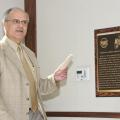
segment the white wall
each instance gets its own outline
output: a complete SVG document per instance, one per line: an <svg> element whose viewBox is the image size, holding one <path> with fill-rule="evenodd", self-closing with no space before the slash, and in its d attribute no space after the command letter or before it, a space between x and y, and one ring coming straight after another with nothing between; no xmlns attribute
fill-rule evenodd
<svg viewBox="0 0 120 120"><path fill-rule="evenodd" d="M38 60L40 65L41 71L41 76L44 77L53 72L56 67L62 62L67 54L72 53L74 56L72 65L69 70L68 74L68 78L66 84L61 87L59 94L54 98L44 102L46 110L53 111L69 111L104 112L120 112L120 97L96 97L95 88L95 73L94 38L94 31L95 29L111 27L118 26L120 25L120 17L119 13L120 9L120 0L63 0L37 0L37 40L38 38L37 44L37 48ZM77 82L75 77L75 73L77 66L89 66L90 70L90 81L81 81Z"/></svg>
<svg viewBox="0 0 120 120"><path fill-rule="evenodd" d="M37 21L38 19L37 26L37 34L38 42L37 47L38 59L41 69L41 76L44 77L53 71L61 62L68 53L73 53L74 57L73 62L68 74L68 79L66 85L61 88L58 96L48 101L44 102L46 109L52 111L52 110L63 111L87 111L92 112L101 111L105 111L110 112L108 111L120 112L120 97L111 97L107 98L105 97L95 98L95 76L94 67L95 69L94 62L94 29L107 27L118 26L120 25L120 14L119 16L120 6L119 8L120 0L113 1L115 0L90 0L92 1L84 0L37 0ZM86 65L90 67L90 81L85 81L75 82L75 71L77 65L82 66L86 66ZM0 9L0 19L2 19L2 16L6 9L16 6L24 8L24 0L6 0L2 2ZM49 120L62 120L64 119L75 120L79 119L84 120L88 119L89 120L103 120L103 118L49 118ZM0 26L0 39L2 36L2 31ZM110 120L114 120L109 118L108 118ZM104 119L107 120L107 118Z"/></svg>
<svg viewBox="0 0 120 120"><path fill-rule="evenodd" d="M0 21L2 20L3 15L6 10L12 7L17 7L24 8L24 0L4 0L1 2L0 9ZM0 40L3 36L3 32L2 29L1 22L0 23Z"/></svg>

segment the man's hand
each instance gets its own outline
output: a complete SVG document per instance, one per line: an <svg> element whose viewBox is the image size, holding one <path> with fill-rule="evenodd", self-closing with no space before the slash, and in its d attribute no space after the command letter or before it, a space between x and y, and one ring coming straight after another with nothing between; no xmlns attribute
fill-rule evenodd
<svg viewBox="0 0 120 120"><path fill-rule="evenodd" d="M63 80L67 79L67 74L69 66L72 61L72 56L74 55L70 54L65 58L65 59L58 67L54 73L54 78L56 81Z"/></svg>
<svg viewBox="0 0 120 120"><path fill-rule="evenodd" d="M54 76L55 81L59 81L67 79L67 75L68 69L66 68L64 69L57 69L59 70L55 71Z"/></svg>

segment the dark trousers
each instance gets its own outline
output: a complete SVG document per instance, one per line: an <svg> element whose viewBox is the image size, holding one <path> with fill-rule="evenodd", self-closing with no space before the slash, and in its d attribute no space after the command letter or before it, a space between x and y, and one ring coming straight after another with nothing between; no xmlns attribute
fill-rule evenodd
<svg viewBox="0 0 120 120"><path fill-rule="evenodd" d="M43 119L39 111L33 112L30 110L29 113L29 120L43 120Z"/></svg>

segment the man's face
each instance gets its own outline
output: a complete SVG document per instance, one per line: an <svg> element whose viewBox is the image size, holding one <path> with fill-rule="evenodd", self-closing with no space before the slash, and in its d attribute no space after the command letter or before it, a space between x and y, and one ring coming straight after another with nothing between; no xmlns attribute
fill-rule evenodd
<svg viewBox="0 0 120 120"><path fill-rule="evenodd" d="M14 10L10 12L7 19L5 21L4 25L5 29L5 33L8 37L9 38L18 44L22 41L23 41L26 35L27 31L27 30L29 19L28 15L23 11L18 10Z"/></svg>

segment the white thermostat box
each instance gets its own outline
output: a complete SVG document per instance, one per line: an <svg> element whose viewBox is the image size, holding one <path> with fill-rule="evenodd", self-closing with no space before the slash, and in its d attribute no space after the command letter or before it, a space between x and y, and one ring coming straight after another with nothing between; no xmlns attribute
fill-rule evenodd
<svg viewBox="0 0 120 120"><path fill-rule="evenodd" d="M82 80L89 80L89 67L87 66L77 66L76 73L76 79L77 81Z"/></svg>

